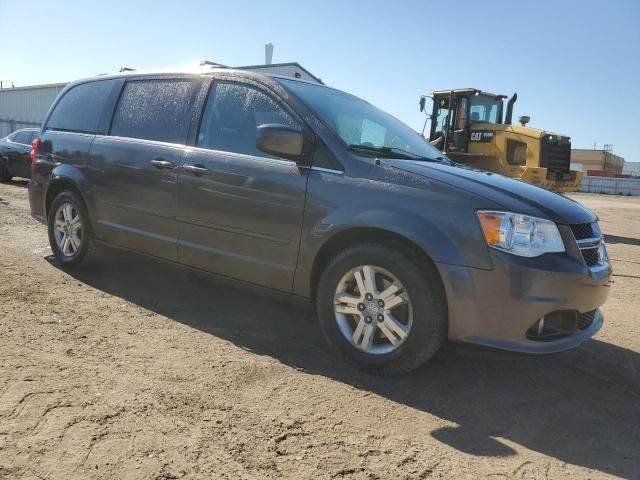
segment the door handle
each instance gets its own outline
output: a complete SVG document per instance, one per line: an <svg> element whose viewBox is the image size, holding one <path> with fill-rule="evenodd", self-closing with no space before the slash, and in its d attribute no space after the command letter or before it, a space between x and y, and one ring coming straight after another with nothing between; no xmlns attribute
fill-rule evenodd
<svg viewBox="0 0 640 480"><path fill-rule="evenodd" d="M211 173L211 171L207 168L199 166L193 165L185 165L183 167L185 171L192 173L196 175L203 175Z"/></svg>
<svg viewBox="0 0 640 480"><path fill-rule="evenodd" d="M150 164L159 169L171 169L175 168L175 164L172 162L160 159L154 159L150 161Z"/></svg>

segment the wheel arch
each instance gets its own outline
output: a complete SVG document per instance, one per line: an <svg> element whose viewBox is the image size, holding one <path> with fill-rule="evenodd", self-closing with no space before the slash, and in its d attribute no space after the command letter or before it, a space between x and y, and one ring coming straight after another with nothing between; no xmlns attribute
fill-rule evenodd
<svg viewBox="0 0 640 480"><path fill-rule="evenodd" d="M374 243L384 245L398 250L419 262L431 264L437 273L442 284L443 280L433 259L416 241L399 232L382 228L363 226L356 226L340 230L326 240L319 249L312 263L309 287L310 298L314 301L320 277L322 273L333 257L343 250L351 246L364 243Z"/></svg>
<svg viewBox="0 0 640 480"><path fill-rule="evenodd" d="M84 176L77 168L65 164L57 167L51 172L49 182L44 197L44 206L45 218L49 218L49 210L52 203L56 196L63 191L70 190L78 194L82 199L91 217L90 206L87 200L86 193L88 189L88 182Z"/></svg>

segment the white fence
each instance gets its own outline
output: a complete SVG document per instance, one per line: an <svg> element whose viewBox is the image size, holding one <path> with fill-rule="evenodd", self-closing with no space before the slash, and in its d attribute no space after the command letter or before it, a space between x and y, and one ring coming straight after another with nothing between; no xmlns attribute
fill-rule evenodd
<svg viewBox="0 0 640 480"><path fill-rule="evenodd" d="M583 192L608 194L617 195L640 195L640 178L620 178L610 177L588 176L584 176L582 180L580 191Z"/></svg>

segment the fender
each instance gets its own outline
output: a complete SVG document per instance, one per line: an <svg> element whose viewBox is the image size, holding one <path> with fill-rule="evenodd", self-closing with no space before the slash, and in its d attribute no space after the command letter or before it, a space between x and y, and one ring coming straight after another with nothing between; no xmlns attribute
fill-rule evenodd
<svg viewBox="0 0 640 480"><path fill-rule="evenodd" d="M349 228L366 227L374 227L399 235L416 244L436 263L446 263L460 265L466 264L466 260L456 248L454 242L449 233L427 218L419 216L410 212L406 212L378 209L373 209L356 213L349 223L334 223L337 219L329 217L319 225L321 232L327 221L335 227L331 233L336 234Z"/></svg>
<svg viewBox="0 0 640 480"><path fill-rule="evenodd" d="M357 212L347 208L333 211L314 225L305 226L293 288L295 294L307 297L311 295L311 278L314 261L321 249L335 236L352 229L365 228L373 228L386 231L398 235L415 244L436 263L466 266L490 270L492 265L486 248L478 248L478 245L484 245L479 228L469 228L469 234L465 242L460 242L461 225L477 224L474 212L467 209L461 209L450 213L448 222L444 222L441 216L433 220L424 215L420 215L413 211L404 211L376 208ZM457 240L452 239L451 234L453 230L458 236Z"/></svg>

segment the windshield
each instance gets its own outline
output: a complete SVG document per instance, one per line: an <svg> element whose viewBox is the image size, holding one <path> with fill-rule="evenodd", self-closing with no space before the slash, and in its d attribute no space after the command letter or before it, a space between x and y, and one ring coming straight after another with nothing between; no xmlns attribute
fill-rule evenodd
<svg viewBox="0 0 640 480"><path fill-rule="evenodd" d="M482 95L472 95L470 98L470 117L471 123L478 122L498 123L499 108L502 101L495 98Z"/></svg>
<svg viewBox="0 0 640 480"><path fill-rule="evenodd" d="M334 132L339 136L346 145L368 147L356 150L361 154L375 155L377 150L381 150L403 152L433 160L442 158L443 154L424 139L419 134L397 119L359 98L341 91L323 86L291 80L279 79L291 90Z"/></svg>

